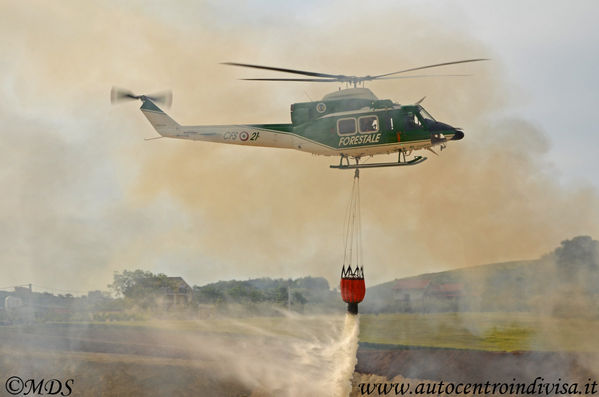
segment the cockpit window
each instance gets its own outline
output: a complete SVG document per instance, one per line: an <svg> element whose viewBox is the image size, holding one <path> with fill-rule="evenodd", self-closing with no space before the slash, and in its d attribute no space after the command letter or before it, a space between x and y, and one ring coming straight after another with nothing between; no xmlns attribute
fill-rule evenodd
<svg viewBox="0 0 599 397"><path fill-rule="evenodd" d="M435 121L435 120L424 108L420 107L420 113L421 117L425 120L428 120Z"/></svg>

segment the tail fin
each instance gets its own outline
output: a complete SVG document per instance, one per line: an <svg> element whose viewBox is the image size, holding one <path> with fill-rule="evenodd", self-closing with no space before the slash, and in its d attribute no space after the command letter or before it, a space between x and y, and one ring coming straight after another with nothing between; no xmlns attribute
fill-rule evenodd
<svg viewBox="0 0 599 397"><path fill-rule="evenodd" d="M142 105L140 109L158 133L163 136L170 136L177 135L180 125L177 123L169 116L165 113L149 99L144 99Z"/></svg>

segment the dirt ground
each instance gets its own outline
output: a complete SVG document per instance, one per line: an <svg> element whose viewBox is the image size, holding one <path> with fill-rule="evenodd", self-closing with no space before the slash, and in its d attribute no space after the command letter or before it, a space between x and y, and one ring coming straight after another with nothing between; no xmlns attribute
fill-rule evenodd
<svg viewBox="0 0 599 397"><path fill-rule="evenodd" d="M224 396L249 397L253 392L236 380L225 376L225 372L207 358L194 354L194 350L187 347L176 332L159 330L140 330L133 327L76 326L56 325L36 328L0 328L0 373L6 375L16 375L24 379L58 379L64 382L68 379L74 379L72 396Z"/></svg>
<svg viewBox="0 0 599 397"><path fill-rule="evenodd" d="M360 373L383 376L390 379L398 375L408 378L462 382L484 382L488 380L495 382L509 382L515 378L519 380L534 380L538 375L548 380L566 379L586 381L599 371L599 353L542 352L496 352L469 350L426 348L395 348L391 349L375 345L361 344L358 353L358 363L355 370Z"/></svg>

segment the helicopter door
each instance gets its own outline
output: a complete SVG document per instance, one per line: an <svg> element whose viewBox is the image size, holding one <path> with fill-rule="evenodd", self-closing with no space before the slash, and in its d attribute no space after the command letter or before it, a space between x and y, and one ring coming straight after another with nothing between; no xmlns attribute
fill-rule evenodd
<svg viewBox="0 0 599 397"><path fill-rule="evenodd" d="M384 119L386 120L386 126L389 131L393 132L394 130L394 122L393 117L391 112L386 112L385 115Z"/></svg>
<svg viewBox="0 0 599 397"><path fill-rule="evenodd" d="M406 129L411 130L419 129L422 128L422 124L419 118L416 113L412 112L408 112L405 117Z"/></svg>

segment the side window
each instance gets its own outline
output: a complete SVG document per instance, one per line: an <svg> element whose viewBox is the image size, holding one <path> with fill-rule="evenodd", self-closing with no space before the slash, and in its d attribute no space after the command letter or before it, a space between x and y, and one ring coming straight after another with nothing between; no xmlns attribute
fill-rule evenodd
<svg viewBox="0 0 599 397"><path fill-rule="evenodd" d="M359 123L360 133L370 133L377 132L379 129L378 118L377 116L365 116L359 118Z"/></svg>
<svg viewBox="0 0 599 397"><path fill-rule="evenodd" d="M338 134L341 135L352 135L356 133L356 120L353 118L348 118L344 119L339 119L337 122L337 126Z"/></svg>

